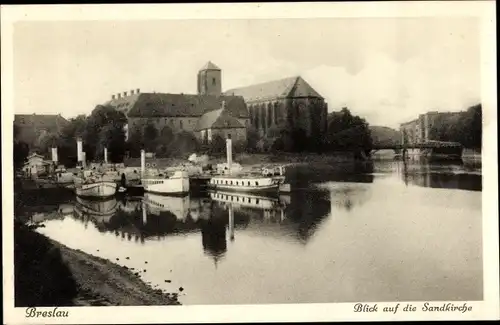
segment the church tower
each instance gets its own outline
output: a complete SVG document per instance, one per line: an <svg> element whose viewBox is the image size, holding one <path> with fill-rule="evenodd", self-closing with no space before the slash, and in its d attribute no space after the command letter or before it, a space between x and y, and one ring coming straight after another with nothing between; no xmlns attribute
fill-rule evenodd
<svg viewBox="0 0 500 325"><path fill-rule="evenodd" d="M202 67L198 73L198 78L197 82L198 94L201 95L211 95L220 96L222 91L221 82L221 69L211 62L210 61Z"/></svg>

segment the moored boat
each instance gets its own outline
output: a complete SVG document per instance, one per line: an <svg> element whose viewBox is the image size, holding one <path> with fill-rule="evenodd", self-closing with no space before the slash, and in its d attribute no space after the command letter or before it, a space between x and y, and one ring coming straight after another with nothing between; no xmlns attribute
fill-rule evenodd
<svg viewBox="0 0 500 325"><path fill-rule="evenodd" d="M159 194L174 195L187 195L189 192L189 177L187 173L183 171L175 171L170 175L167 173L160 173L156 175L150 175L144 176L141 180L143 187L145 192L150 192Z"/></svg>
<svg viewBox="0 0 500 325"><path fill-rule="evenodd" d="M146 156L144 150L141 150L141 184L145 192L168 195L178 195L183 196L188 194L190 189L189 182L189 176L187 172L183 170L168 171L166 170L162 171L150 169L146 172L145 167L146 165L145 160Z"/></svg>
<svg viewBox="0 0 500 325"><path fill-rule="evenodd" d="M84 171L81 176L74 176L74 183L76 195L81 197L99 199L109 198L115 195L117 188L117 184L113 181L105 178L101 175L95 173L91 171Z"/></svg>
<svg viewBox="0 0 500 325"><path fill-rule="evenodd" d="M208 184L208 188L215 190L234 191L238 192L257 193L274 193L278 194L281 185L284 184L284 177L261 176L257 175L248 174L244 175L218 175L211 178Z"/></svg>
<svg viewBox="0 0 500 325"><path fill-rule="evenodd" d="M285 166L280 166L272 168L263 168L260 173L250 172L236 172L232 171L232 147L231 140L229 137L226 141L227 145L227 172L223 172L210 178L207 185L208 188L214 190L231 191L253 193L262 193L277 194L281 191L290 191L289 185L285 183Z"/></svg>

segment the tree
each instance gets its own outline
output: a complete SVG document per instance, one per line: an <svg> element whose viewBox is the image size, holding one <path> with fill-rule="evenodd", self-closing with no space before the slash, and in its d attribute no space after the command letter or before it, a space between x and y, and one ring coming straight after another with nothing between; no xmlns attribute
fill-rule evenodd
<svg viewBox="0 0 500 325"><path fill-rule="evenodd" d="M125 133L122 128L118 128L112 124L108 124L102 128L98 137L97 151L104 153L104 148L108 148L108 157L109 161L113 163L117 163L122 162L125 154Z"/></svg>
<svg viewBox="0 0 500 325"><path fill-rule="evenodd" d="M143 129L140 125L136 124L133 124L129 130L129 136L128 140L126 144L126 150L128 150L131 157L139 157L140 155L140 150L144 148L144 144Z"/></svg>
<svg viewBox="0 0 500 325"><path fill-rule="evenodd" d="M348 108L344 107L341 111L330 114L328 123L327 142L326 146L328 150L339 150L360 151L358 150L369 151L372 147L372 139L368 123L361 117L352 115Z"/></svg>
<svg viewBox="0 0 500 325"><path fill-rule="evenodd" d="M149 152L151 152L155 150L157 145L157 141L159 133L155 126L151 123L148 123L145 127L143 133L144 149Z"/></svg>
<svg viewBox="0 0 500 325"><path fill-rule="evenodd" d="M199 147L199 144L195 136L191 133L186 131L181 132L176 134L174 140L170 142L169 146L171 154L176 157L186 156L197 151Z"/></svg>
<svg viewBox="0 0 500 325"><path fill-rule="evenodd" d="M247 128L247 152L252 153L256 151L257 149L257 144L259 140L259 134L257 130L252 126L251 126Z"/></svg>
<svg viewBox="0 0 500 325"><path fill-rule="evenodd" d="M20 132L18 126L14 124L13 132L14 134L13 157L14 168L16 171L22 168L24 164L25 163L29 153L29 147L27 143L23 142L18 139L19 133Z"/></svg>
<svg viewBox="0 0 500 325"><path fill-rule="evenodd" d="M162 130L160 131L159 136L157 140L157 145L156 150L157 154L161 157L166 157L171 156L172 152L171 148L175 138L175 136L171 128L167 126L164 126Z"/></svg>
<svg viewBox="0 0 500 325"><path fill-rule="evenodd" d="M455 116L439 119L430 130L430 138L434 140L460 142L464 147L480 150L482 145L482 104L478 104L468 108L467 110Z"/></svg>
<svg viewBox="0 0 500 325"><path fill-rule="evenodd" d="M110 106L98 105L92 112L88 118L83 137L85 150L87 154L87 159L92 160L95 158L103 158L103 146L117 146L116 149L110 147L111 151L117 152L114 158L123 157L125 146L125 138L124 127L127 123L127 119L123 113ZM112 139L102 138L108 136L113 137Z"/></svg>
<svg viewBox="0 0 500 325"><path fill-rule="evenodd" d="M58 156L60 163L68 167L72 167L76 165L77 157L76 138L84 135L87 123L87 117L84 115L80 115L76 117L71 119L70 119L68 124L63 127L60 134L57 142L58 152Z"/></svg>
<svg viewBox="0 0 500 325"><path fill-rule="evenodd" d="M223 155L226 151L226 142L223 137L218 134L215 134L212 139L211 143L210 144L210 149L209 153L215 156L219 156Z"/></svg>

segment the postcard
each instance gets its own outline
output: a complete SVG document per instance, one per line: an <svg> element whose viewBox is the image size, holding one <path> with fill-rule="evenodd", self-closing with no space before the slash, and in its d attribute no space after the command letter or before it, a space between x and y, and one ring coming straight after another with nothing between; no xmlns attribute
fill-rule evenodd
<svg viewBox="0 0 500 325"><path fill-rule="evenodd" d="M2 6L2 106L4 323L9 324L78 324L372 321L431 320L499 320L496 53L496 22L494 1L444 1L440 2L391 2L150 4Z"/></svg>

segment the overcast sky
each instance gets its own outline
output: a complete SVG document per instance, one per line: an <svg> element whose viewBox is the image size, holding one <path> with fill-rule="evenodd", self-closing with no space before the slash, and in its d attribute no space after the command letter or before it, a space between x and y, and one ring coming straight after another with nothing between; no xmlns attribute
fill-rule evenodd
<svg viewBox="0 0 500 325"><path fill-rule="evenodd" d="M347 105L353 112L366 118L370 124L397 127L398 124L430 110L457 111L480 101L480 50L478 21L473 18L407 18L395 19L377 18L371 19L361 18L329 19L319 19L129 21L21 22L14 24L14 100L16 113L60 113L67 118L83 113L88 114L95 106L111 98L112 94L138 88L143 92L196 93L196 75L200 67L210 59L223 70L222 90L301 74L327 101L331 112Z"/></svg>

